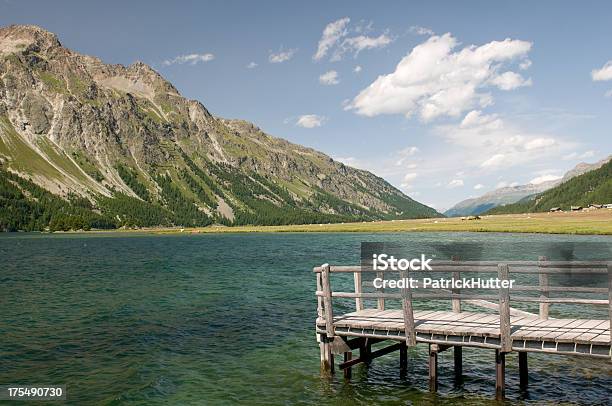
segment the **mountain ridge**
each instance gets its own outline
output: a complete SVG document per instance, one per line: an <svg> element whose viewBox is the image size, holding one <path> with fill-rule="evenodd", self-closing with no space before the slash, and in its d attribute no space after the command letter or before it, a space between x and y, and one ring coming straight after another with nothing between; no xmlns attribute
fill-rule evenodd
<svg viewBox="0 0 612 406"><path fill-rule="evenodd" d="M592 204L597 206L606 204L612 204L612 161L608 160L606 163L599 167L574 176L552 188L540 193L526 197L517 202L511 204L495 207L485 213L488 214L507 214L537 212L545 212L553 209L570 210L574 207L587 207Z"/></svg>
<svg viewBox="0 0 612 406"><path fill-rule="evenodd" d="M270 135L245 120L220 118L211 114L201 102L184 98L174 86L148 65L138 61L128 66L104 64L99 58L80 54L63 47L56 35L36 26L11 26L0 29L0 167L4 173L12 173L64 199L76 198L88 200L94 212L110 218L117 225L143 225L142 218L109 208L109 200L118 197L128 206L151 211L181 212L187 216L174 217L165 222L174 225L202 225L218 222L226 224L275 224L296 222L353 221L440 216L435 210L413 200L378 176L343 164L318 151ZM24 193L32 185L17 182L23 201L28 200Z"/></svg>
<svg viewBox="0 0 612 406"><path fill-rule="evenodd" d="M593 163L582 162L577 164L571 169L566 172L562 178L555 180L542 182L537 184L532 183L495 189L477 197L463 200L444 212L446 216L451 217L482 214L496 207L505 205L515 203L521 200L553 188L575 177L599 168L612 159L612 155Z"/></svg>

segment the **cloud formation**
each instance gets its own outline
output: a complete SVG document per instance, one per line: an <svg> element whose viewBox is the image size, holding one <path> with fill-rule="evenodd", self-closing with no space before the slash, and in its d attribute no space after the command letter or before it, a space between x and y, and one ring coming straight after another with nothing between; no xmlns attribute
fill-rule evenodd
<svg viewBox="0 0 612 406"><path fill-rule="evenodd" d="M317 50L313 57L315 61L320 60L326 56L329 49L336 45L336 44L342 37L346 36L348 32L346 28L350 21L350 18L344 17L328 24L325 28L319 41Z"/></svg>
<svg viewBox="0 0 612 406"><path fill-rule="evenodd" d="M455 188L464 186L464 181L461 179L454 179L450 181L448 185L448 188Z"/></svg>
<svg viewBox="0 0 612 406"><path fill-rule="evenodd" d="M299 116L296 122L296 126L307 128L314 128L322 126L326 119L324 116L313 114L303 115Z"/></svg>
<svg viewBox="0 0 612 406"><path fill-rule="evenodd" d="M607 81L612 80L612 60L605 63L605 65L601 68L592 70L591 75L593 81Z"/></svg>
<svg viewBox="0 0 612 406"><path fill-rule="evenodd" d="M570 143L549 134L530 132L504 120L496 114L485 114L478 110L473 110L466 114L462 121L458 124L452 124L437 126L434 131L456 147L466 148L471 154L470 162L476 163L481 169L493 171L504 169L529 162L537 161L546 157L557 155L576 146Z"/></svg>
<svg viewBox="0 0 612 406"><path fill-rule="evenodd" d="M356 58L362 50L366 50L385 47L393 41L387 31L375 37L366 34L371 30L371 24L365 27L359 26L351 29L349 26L350 18L344 17L328 24L324 29L321 37L318 43L317 50L313 56L313 60L320 61L331 53L330 61L338 61L342 59L346 53L352 53Z"/></svg>
<svg viewBox="0 0 612 406"><path fill-rule="evenodd" d="M319 82L324 85L335 85L339 83L338 75L337 71L333 70L331 70L319 76Z"/></svg>
<svg viewBox="0 0 612 406"><path fill-rule="evenodd" d="M248 69L253 69L259 65L253 61L249 63L246 67Z"/></svg>
<svg viewBox="0 0 612 406"><path fill-rule="evenodd" d="M297 51L297 49L289 49L285 50L281 47L277 53L270 52L269 58L268 58L270 63L282 63L290 60L294 56Z"/></svg>
<svg viewBox="0 0 612 406"><path fill-rule="evenodd" d="M409 31L418 35L426 35L430 36L435 34L434 31L429 28L420 26L411 26Z"/></svg>
<svg viewBox="0 0 612 406"><path fill-rule="evenodd" d="M562 178L562 176L554 175L548 174L550 175L542 175L532 179L528 182L531 184L537 185L546 182L558 180Z"/></svg>
<svg viewBox="0 0 612 406"><path fill-rule="evenodd" d="M214 54L210 53L199 54L196 53L192 54L188 54L176 56L175 58L164 60L162 63L163 66L168 66L176 64L186 64L195 65L202 62L207 62L211 61L215 58Z"/></svg>
<svg viewBox="0 0 612 406"><path fill-rule="evenodd" d="M405 189L408 190L412 188L412 182L418 177L417 173L406 173L400 186Z"/></svg>
<svg viewBox="0 0 612 406"><path fill-rule="evenodd" d="M380 76L369 86L360 92L345 109L354 111L358 114L371 117L382 114L402 114L409 117L416 113L425 121L444 116L457 117L469 109L486 107L494 102L491 93L482 90L490 87L496 87L502 90L509 90L528 85L532 82L513 71L500 72L503 65L513 61L526 58L532 46L530 42L520 40L506 39L502 41L493 41L478 47L474 45L455 50L459 45L458 40L449 33L440 36L433 36L415 48L399 62L394 72Z"/></svg>

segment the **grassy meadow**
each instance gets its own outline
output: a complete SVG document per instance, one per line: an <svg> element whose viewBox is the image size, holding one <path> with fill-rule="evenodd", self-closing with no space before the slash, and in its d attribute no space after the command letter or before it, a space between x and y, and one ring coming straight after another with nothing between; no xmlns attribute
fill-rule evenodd
<svg viewBox="0 0 612 406"><path fill-rule="evenodd" d="M601 209L592 211L576 212L515 214L483 216L477 220L463 220L459 218L445 218L402 220L352 223L296 225L280 226L242 226L232 227L214 226L199 228L180 229L176 228L164 229L151 229L150 231L161 233L219 233L280 232L401 232L436 231L502 232L535 233L570 234L589 234L612 235L612 209Z"/></svg>

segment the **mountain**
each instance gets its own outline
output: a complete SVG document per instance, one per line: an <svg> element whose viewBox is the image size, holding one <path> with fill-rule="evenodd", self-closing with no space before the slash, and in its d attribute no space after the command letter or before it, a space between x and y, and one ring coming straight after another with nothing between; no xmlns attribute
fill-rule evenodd
<svg viewBox="0 0 612 406"><path fill-rule="evenodd" d="M513 203L550 189L577 176L601 167L612 159L612 155L604 159L592 164L586 163L580 163L566 173L561 179L543 182L538 184L529 184L500 188L486 193L479 197L467 199L458 203L444 213L447 217L452 217L481 214L496 207Z"/></svg>
<svg viewBox="0 0 612 406"><path fill-rule="evenodd" d="M368 172L347 166L320 152L268 135L249 122L215 117L200 102L182 97L176 88L150 67L140 62L127 66L105 64L97 58L79 54L63 47L55 35L36 26L8 26L0 30L0 229L62 229L133 226L203 226L215 223L228 225L314 223L440 216L435 210L411 199L381 178Z"/></svg>
<svg viewBox="0 0 612 406"><path fill-rule="evenodd" d="M515 202L525 197L545 190L555 185L555 181L550 181L539 184L531 184L514 186L501 188L488 192L481 196L464 200L458 203L444 213L448 217L464 216L481 214L494 207Z"/></svg>
<svg viewBox="0 0 612 406"><path fill-rule="evenodd" d="M549 210L554 207L558 207L564 210L569 210L571 206L581 206L586 207L590 204L608 204L612 203L612 161L608 160L609 161L597 169L591 170L579 175L575 176L553 188L541 193L527 197L516 203L501 206L491 209L487 214L522 213L531 212L544 212Z"/></svg>

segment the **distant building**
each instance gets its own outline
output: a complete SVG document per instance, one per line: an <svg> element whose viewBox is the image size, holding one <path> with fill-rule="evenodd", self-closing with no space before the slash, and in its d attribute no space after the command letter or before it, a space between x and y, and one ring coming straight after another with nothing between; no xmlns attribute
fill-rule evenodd
<svg viewBox="0 0 612 406"><path fill-rule="evenodd" d="M589 208L598 209L604 208L602 204L591 204L590 203Z"/></svg>
<svg viewBox="0 0 612 406"><path fill-rule="evenodd" d="M571 210L574 211L578 211L582 210L582 206L571 206Z"/></svg>
<svg viewBox="0 0 612 406"><path fill-rule="evenodd" d="M602 205L604 206L604 208L612 209L612 203L608 203L610 204L606 204Z"/></svg>
<svg viewBox="0 0 612 406"><path fill-rule="evenodd" d="M550 210L550 212L560 212L562 211L560 207L552 207Z"/></svg>

